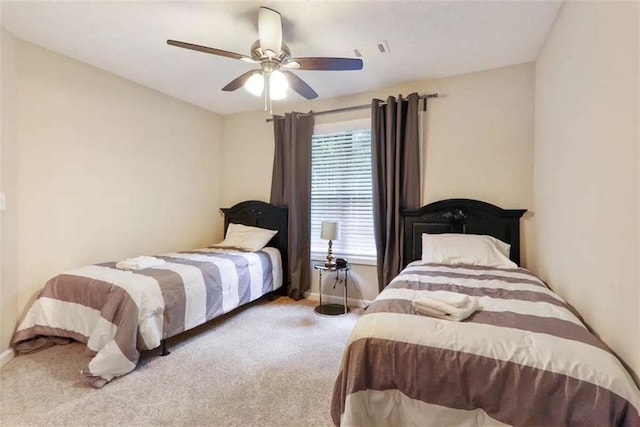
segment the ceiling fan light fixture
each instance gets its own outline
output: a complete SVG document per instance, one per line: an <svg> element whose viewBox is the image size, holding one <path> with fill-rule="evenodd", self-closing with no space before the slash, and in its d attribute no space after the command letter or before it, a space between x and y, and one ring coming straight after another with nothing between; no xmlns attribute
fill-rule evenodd
<svg viewBox="0 0 640 427"><path fill-rule="evenodd" d="M264 79L261 73L255 73L243 84L244 88L250 93L256 96L261 96L263 92L264 88Z"/></svg>
<svg viewBox="0 0 640 427"><path fill-rule="evenodd" d="M283 73L278 70L276 70L271 73L270 78L270 98L273 100L280 100L286 98L287 94L287 90L289 87L289 83L287 77Z"/></svg>

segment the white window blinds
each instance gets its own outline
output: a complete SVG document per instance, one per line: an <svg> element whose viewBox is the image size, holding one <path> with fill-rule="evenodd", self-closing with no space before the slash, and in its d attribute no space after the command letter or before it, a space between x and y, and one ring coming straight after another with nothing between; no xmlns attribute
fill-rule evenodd
<svg viewBox="0 0 640 427"><path fill-rule="evenodd" d="M370 122L366 120L355 121L316 126L312 141L311 224L311 252L317 255L327 255L328 242L320 238L321 221L338 221L340 229L338 239L333 242L333 252L336 257L354 257L375 259L376 253L373 226L371 135Z"/></svg>

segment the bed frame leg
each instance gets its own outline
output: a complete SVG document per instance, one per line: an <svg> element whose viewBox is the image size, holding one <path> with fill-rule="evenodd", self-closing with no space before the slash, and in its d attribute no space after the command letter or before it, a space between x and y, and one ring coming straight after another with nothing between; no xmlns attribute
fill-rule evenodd
<svg viewBox="0 0 640 427"><path fill-rule="evenodd" d="M161 344L162 348L161 356L166 356L170 354L170 351L168 351L166 343L166 340L162 339L164 340L161 340Z"/></svg>

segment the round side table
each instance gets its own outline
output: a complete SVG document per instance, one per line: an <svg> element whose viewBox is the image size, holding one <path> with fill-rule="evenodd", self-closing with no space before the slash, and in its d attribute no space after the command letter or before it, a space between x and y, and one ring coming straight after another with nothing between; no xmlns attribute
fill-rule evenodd
<svg viewBox="0 0 640 427"><path fill-rule="evenodd" d="M317 314L330 316L347 314L350 310L347 305L347 296L348 274L351 266L348 264L344 267L328 267L324 264L315 264L314 269L318 271L319 279L319 305L314 308L314 310ZM338 281L340 278L340 274L343 274L344 296L344 304L339 304L332 303L330 304L323 304L322 299L322 276L324 272L336 272Z"/></svg>

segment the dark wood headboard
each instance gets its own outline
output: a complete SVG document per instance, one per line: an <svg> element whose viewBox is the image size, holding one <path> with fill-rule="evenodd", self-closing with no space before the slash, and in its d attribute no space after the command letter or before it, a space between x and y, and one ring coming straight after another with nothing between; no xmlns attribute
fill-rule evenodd
<svg viewBox="0 0 640 427"><path fill-rule="evenodd" d="M288 272L288 207L278 207L265 202L254 200L237 203L234 207L220 209L224 214L224 226L225 234L229 223L241 224L279 231L267 245L279 249L282 258L283 276L283 285L281 289L283 294L287 296Z"/></svg>
<svg viewBox="0 0 640 427"><path fill-rule="evenodd" d="M499 239L511 245L510 254L510 259L520 266L520 231L519 222L526 209L512 209L506 210L492 204L472 199L448 199L431 203L416 210L402 210L404 239L402 267L405 267L409 262L421 259L422 253L422 233L436 234L443 233L455 233L489 235Z"/></svg>

